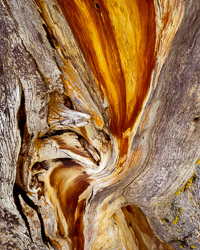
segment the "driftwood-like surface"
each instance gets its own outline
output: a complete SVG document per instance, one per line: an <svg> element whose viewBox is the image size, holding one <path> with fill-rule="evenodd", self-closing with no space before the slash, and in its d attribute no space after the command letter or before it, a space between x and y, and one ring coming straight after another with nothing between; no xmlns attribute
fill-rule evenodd
<svg viewBox="0 0 200 250"><path fill-rule="evenodd" d="M61 249L94 250L107 249L111 250L180 249L200 249L200 210L199 206L200 156L200 39L200 2L196 0L158 0L92 1L66 0L0 0L0 175L0 249Z"/></svg>

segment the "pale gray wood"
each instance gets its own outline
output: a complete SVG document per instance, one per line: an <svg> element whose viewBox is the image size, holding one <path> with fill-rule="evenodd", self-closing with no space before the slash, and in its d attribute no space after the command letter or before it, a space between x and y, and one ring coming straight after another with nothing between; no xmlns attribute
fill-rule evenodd
<svg viewBox="0 0 200 250"><path fill-rule="evenodd" d="M1 181L0 186L0 241L1 249L39 249L48 249L42 242L34 243L31 239L27 226L21 216L15 204L13 194L13 187L15 182L16 172L16 168L21 145L21 140L20 131L18 125L18 117L22 93L22 86L21 84L23 72L26 68L24 67L23 62L26 65L30 60L17 34L16 26L8 11L8 9L5 4L1 0L0 7L1 24L0 27L1 31L0 50L1 73L0 92L0 131L1 129L0 140L1 157L0 166L0 177ZM28 78L32 76L27 76Z"/></svg>

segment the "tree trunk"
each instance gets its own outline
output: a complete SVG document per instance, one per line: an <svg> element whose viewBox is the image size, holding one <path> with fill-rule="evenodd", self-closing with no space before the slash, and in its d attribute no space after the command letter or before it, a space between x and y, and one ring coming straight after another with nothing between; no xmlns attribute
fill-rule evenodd
<svg viewBox="0 0 200 250"><path fill-rule="evenodd" d="M200 152L200 86L199 82L200 70L200 2L196 0L156 0L108 1L90 0L81 1L75 0L0 0L0 73L0 195L0 249L75 249L79 250L122 249L131 250L160 249L200 249L200 210L199 206Z"/></svg>

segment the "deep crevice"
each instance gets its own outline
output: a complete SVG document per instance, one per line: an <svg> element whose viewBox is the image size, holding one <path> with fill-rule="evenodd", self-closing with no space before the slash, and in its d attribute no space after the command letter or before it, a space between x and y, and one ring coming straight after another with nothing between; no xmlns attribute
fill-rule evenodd
<svg viewBox="0 0 200 250"><path fill-rule="evenodd" d="M32 237L31 236L31 231L28 220L26 216L23 211L23 208L20 201L19 196L20 195L26 204L37 212L41 227L41 236L43 241L45 245L51 244L51 243L48 237L46 236L44 228L43 220L38 208L33 202L26 194L23 184L23 175L22 177L23 170L22 168L23 164L23 160L26 154L24 150L22 145L24 144L28 145L29 141L32 139L30 134L28 133L27 126L26 106L25 103L25 96L21 82L20 81L21 89L22 89L21 94L21 100L17 115L18 125L18 127L20 131L21 143L21 147L20 152L18 157L17 170L16 183L14 184L13 191L13 196L15 204L23 220L28 231L29 236L32 241L33 241Z"/></svg>
<svg viewBox="0 0 200 250"><path fill-rule="evenodd" d="M72 101L69 96L64 96L64 105L69 108L69 109L74 110L74 106L72 102Z"/></svg>
<svg viewBox="0 0 200 250"><path fill-rule="evenodd" d="M46 33L46 36L51 46L51 47L55 49L54 43L55 44L57 44L56 38L54 36L47 26L48 25L42 24L43 27Z"/></svg>
<svg viewBox="0 0 200 250"><path fill-rule="evenodd" d="M15 182L13 190L13 195L16 206L21 216L24 221L29 233L30 238L32 239L31 234L30 227L27 219L24 213L23 214L23 209L20 202L19 197L20 194L22 198L26 204L37 212L38 217L40 221L41 229L41 233L42 239L45 245L51 244L51 242L48 236L46 236L44 228L43 220L38 208L30 198L26 195L25 191L20 188Z"/></svg>
<svg viewBox="0 0 200 250"><path fill-rule="evenodd" d="M98 11L100 7L98 3L96 1L95 6L95 7Z"/></svg>
<svg viewBox="0 0 200 250"><path fill-rule="evenodd" d="M28 234L30 235L28 235L31 239L32 241L31 233L28 221L26 217L23 212L23 208L22 207L19 199L19 195L21 194L19 186L15 183L14 185L13 192L13 196L15 204L22 218L25 223L27 230L28 228Z"/></svg>
<svg viewBox="0 0 200 250"><path fill-rule="evenodd" d="M16 183L22 187L24 182L23 179L23 162L26 155L26 151L25 153L23 149L23 144L29 145L28 144L28 143L30 139L30 134L28 133L27 126L26 106L25 101L25 93L24 93L22 84L19 79L19 83L21 88L21 98L20 105L18 110L17 117L18 128L20 132L21 144L20 152L19 152L17 165L16 182Z"/></svg>
<svg viewBox="0 0 200 250"><path fill-rule="evenodd" d="M40 139L46 139L53 136L59 135L63 135L65 133L69 132L73 132L74 134L74 132L68 129L64 129L63 131L62 129L60 130L48 131L48 132L37 138Z"/></svg>
<svg viewBox="0 0 200 250"><path fill-rule="evenodd" d="M67 158L54 158L52 161L56 163L57 162L71 161L73 161L73 159L69 158L65 157Z"/></svg>
<svg viewBox="0 0 200 250"><path fill-rule="evenodd" d="M25 132L26 118L25 102L25 97L24 92L22 89L21 97L21 101L17 116L18 118L18 127L20 131L21 138L22 140Z"/></svg>
<svg viewBox="0 0 200 250"><path fill-rule="evenodd" d="M192 120L196 123L199 123L200 121L200 117L196 117Z"/></svg>

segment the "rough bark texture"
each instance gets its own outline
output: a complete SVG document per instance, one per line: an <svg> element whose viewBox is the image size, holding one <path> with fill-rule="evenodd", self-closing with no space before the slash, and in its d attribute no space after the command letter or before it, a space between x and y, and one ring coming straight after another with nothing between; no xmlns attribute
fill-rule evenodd
<svg viewBox="0 0 200 250"><path fill-rule="evenodd" d="M200 2L196 0L169 0L159 1L148 0L119 1L37 0L0 0L0 198L0 249L99 249L140 249L200 249L200 210L199 206L200 152L200 86L199 82L200 70Z"/></svg>

